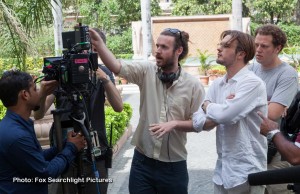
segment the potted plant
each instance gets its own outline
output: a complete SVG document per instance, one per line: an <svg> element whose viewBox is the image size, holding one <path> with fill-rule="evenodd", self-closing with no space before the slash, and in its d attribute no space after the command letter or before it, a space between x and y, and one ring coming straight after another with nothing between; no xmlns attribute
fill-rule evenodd
<svg viewBox="0 0 300 194"><path fill-rule="evenodd" d="M212 68L207 71L208 77L209 75L209 80L212 81L218 78L219 77L221 77L226 74L226 70L224 66L218 65L213 65Z"/></svg>
<svg viewBox="0 0 300 194"><path fill-rule="evenodd" d="M203 52L199 49L197 49L198 57L200 64L199 68L200 80L204 85L208 85L209 80L208 71L211 67L211 62L212 64L213 60L208 60L208 58L212 56L212 55L208 53L208 50L206 50Z"/></svg>

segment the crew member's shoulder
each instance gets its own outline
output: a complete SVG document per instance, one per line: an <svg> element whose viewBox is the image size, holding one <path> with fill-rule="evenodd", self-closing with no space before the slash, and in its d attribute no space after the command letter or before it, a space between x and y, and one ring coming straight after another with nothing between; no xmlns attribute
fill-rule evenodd
<svg viewBox="0 0 300 194"><path fill-rule="evenodd" d="M0 138L2 143L6 143L10 144L14 142L18 139L23 138L30 136L29 129L28 129L22 125L17 122L13 120L9 120L9 122L5 121L6 119L1 121L0 124L0 136L5 138Z"/></svg>
<svg viewBox="0 0 300 194"><path fill-rule="evenodd" d="M123 65L138 66L151 67L155 66L153 67L157 67L155 62L151 61L143 60L131 60L119 59L120 63Z"/></svg>
<svg viewBox="0 0 300 194"><path fill-rule="evenodd" d="M260 86L265 86L265 82L258 76L253 72L251 71L249 71L245 76L243 80L243 82L250 83L254 85L252 86L257 86L262 85Z"/></svg>
<svg viewBox="0 0 300 194"><path fill-rule="evenodd" d="M182 73L181 71L181 76L179 77L179 81L180 81L186 86L191 87L189 88L201 89L202 87L202 90L204 86L201 84L200 79L188 73L183 71Z"/></svg>
<svg viewBox="0 0 300 194"><path fill-rule="evenodd" d="M181 70L181 74L182 78L186 81L193 82L199 82L199 78L198 80L195 76L188 73L183 70Z"/></svg>
<svg viewBox="0 0 300 194"><path fill-rule="evenodd" d="M283 62L280 66L280 70L285 73L290 74L297 74L297 72L292 66L285 62Z"/></svg>
<svg viewBox="0 0 300 194"><path fill-rule="evenodd" d="M255 72L262 67L261 66L261 65L255 61L252 62L247 65L247 66L249 70Z"/></svg>

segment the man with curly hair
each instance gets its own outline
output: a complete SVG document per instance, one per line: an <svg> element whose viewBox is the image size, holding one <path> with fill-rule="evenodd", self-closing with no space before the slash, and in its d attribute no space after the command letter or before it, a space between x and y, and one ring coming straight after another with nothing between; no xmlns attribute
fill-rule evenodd
<svg viewBox="0 0 300 194"><path fill-rule="evenodd" d="M276 25L268 24L256 29L255 35L256 55L255 53L256 61L248 67L266 83L268 106L268 118L279 123L281 118L281 116L292 101L298 89L298 76L296 71L288 64L279 58L279 54L286 44L287 40L286 34ZM282 160L273 143L269 141L268 148L268 169L277 169L291 166L288 162ZM278 193L282 194L288 192L286 183L281 185L275 185L267 186L267 193Z"/></svg>

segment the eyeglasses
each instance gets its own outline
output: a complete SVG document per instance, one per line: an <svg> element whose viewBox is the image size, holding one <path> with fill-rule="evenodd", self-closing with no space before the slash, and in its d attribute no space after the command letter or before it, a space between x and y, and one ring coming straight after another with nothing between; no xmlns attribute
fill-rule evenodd
<svg viewBox="0 0 300 194"><path fill-rule="evenodd" d="M180 30L175 28L168 28L164 29L164 31L168 31L172 33L173 34L179 34L180 36L180 40L183 41L182 38L182 34Z"/></svg>

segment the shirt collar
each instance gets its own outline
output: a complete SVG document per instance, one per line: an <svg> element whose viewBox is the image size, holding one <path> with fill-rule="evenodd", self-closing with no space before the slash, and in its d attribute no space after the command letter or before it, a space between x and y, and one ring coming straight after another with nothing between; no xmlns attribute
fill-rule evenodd
<svg viewBox="0 0 300 194"><path fill-rule="evenodd" d="M26 120L23 118L18 114L10 110L8 110L7 109L6 116L14 120L16 120L22 123L22 124L29 125L33 125L33 123L32 119L29 118L29 120Z"/></svg>
<svg viewBox="0 0 300 194"><path fill-rule="evenodd" d="M237 82L240 78L241 77L248 73L251 70L249 70L247 65L244 67L239 71L230 79L229 78L228 83L233 82ZM227 83L227 75L226 73L223 77L221 83L220 81L220 85L223 85Z"/></svg>

